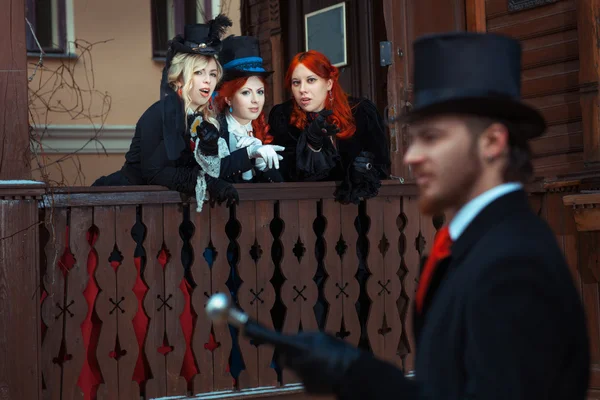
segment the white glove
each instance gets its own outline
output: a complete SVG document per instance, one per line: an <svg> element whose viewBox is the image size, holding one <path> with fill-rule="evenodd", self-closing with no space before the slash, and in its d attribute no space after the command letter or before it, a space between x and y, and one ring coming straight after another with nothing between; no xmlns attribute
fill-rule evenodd
<svg viewBox="0 0 600 400"><path fill-rule="evenodd" d="M265 160L262 158L260 157L255 159L255 168L262 172L264 172L267 168L267 164Z"/></svg>
<svg viewBox="0 0 600 400"><path fill-rule="evenodd" d="M257 138L249 136L247 136L238 139L236 146L238 149L251 146L258 145L262 145L262 142Z"/></svg>
<svg viewBox="0 0 600 400"><path fill-rule="evenodd" d="M276 152L285 150L285 147L274 145L255 145L247 148L248 154L250 158L263 158L267 164L268 168L271 169L275 166L275 169L279 169L279 161L284 158Z"/></svg>

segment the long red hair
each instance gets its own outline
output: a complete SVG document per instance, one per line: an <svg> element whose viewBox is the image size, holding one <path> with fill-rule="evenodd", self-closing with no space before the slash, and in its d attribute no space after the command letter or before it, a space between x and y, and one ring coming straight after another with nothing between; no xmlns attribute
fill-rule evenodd
<svg viewBox="0 0 600 400"><path fill-rule="evenodd" d="M230 108L226 101L226 98L232 99L237 92L245 85L249 77L243 77L223 82L221 85L215 98L215 104L218 110L224 111ZM269 126L263 111L259 114L258 118L252 121L252 125L254 136L261 140L265 144L272 143L273 138L269 133ZM263 84L266 93L266 81L263 77L257 76Z"/></svg>
<svg viewBox="0 0 600 400"><path fill-rule="evenodd" d="M331 79L333 83L331 93L333 100L332 102L329 94L325 102L325 108L334 111L332 115L327 118L330 123L335 123L340 131L336 136L338 139L347 139L353 136L356 130L354 120L348 100L348 96L343 90L338 82L339 74L338 68L332 65L328 58L320 52L313 50L308 50L310 51L298 53L292 60L288 68L285 80L285 84L288 90L292 91L292 75L297 66L301 64L317 75L321 78L326 80ZM304 129L307 122L307 116L294 99L293 104L293 108L290 119L290 124L300 129Z"/></svg>

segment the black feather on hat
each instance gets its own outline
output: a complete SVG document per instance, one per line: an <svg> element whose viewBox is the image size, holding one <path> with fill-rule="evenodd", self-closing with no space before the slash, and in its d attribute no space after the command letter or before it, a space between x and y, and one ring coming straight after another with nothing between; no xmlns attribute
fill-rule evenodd
<svg viewBox="0 0 600 400"><path fill-rule="evenodd" d="M184 116L183 103L178 94L168 85L168 71L175 55L179 53L195 54L216 57L221 49L221 38L232 24L231 19L225 15L221 14L204 24L192 24L184 26L184 35L178 35L170 41L166 56L166 61L161 80L160 97L163 102L163 133L168 159L177 160L187 145L183 137L184 123Z"/></svg>

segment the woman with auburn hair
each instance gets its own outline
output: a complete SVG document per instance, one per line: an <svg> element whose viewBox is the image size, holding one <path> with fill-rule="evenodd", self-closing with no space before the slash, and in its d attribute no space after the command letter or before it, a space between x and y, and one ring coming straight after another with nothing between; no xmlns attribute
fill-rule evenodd
<svg viewBox="0 0 600 400"><path fill-rule="evenodd" d="M388 178L390 165L389 148L383 121L374 104L369 100L348 97L338 82L339 72L322 53L312 50L295 55L289 67L285 79L286 87L294 94L292 99L273 108L269 118L270 132L273 137L272 143L286 147L280 169L285 181L308 181L329 180L342 181L335 192L335 199L345 204L350 203L358 204L362 200L377 196L381 179Z"/></svg>
<svg viewBox="0 0 600 400"><path fill-rule="evenodd" d="M285 148L271 145L272 138L269 133L269 126L263 111L265 100L266 78L274 72L264 70L258 39L250 36L230 36L224 40L219 58L223 66L224 74L219 86L215 101L217 108L221 111L218 118L220 126L220 135L226 142L232 156L236 156L240 152L247 156L252 162L245 163L243 170L221 167L221 178L233 183L254 182L279 182L283 180L278 170L279 162L282 158L277 152Z"/></svg>

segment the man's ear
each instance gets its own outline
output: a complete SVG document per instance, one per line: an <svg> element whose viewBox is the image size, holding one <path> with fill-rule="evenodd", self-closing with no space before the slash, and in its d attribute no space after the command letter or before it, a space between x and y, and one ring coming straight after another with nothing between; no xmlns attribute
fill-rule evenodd
<svg viewBox="0 0 600 400"><path fill-rule="evenodd" d="M484 159L490 162L495 160L504 155L508 154L509 144L509 132L507 127L501 123L492 123L480 136L480 151Z"/></svg>

